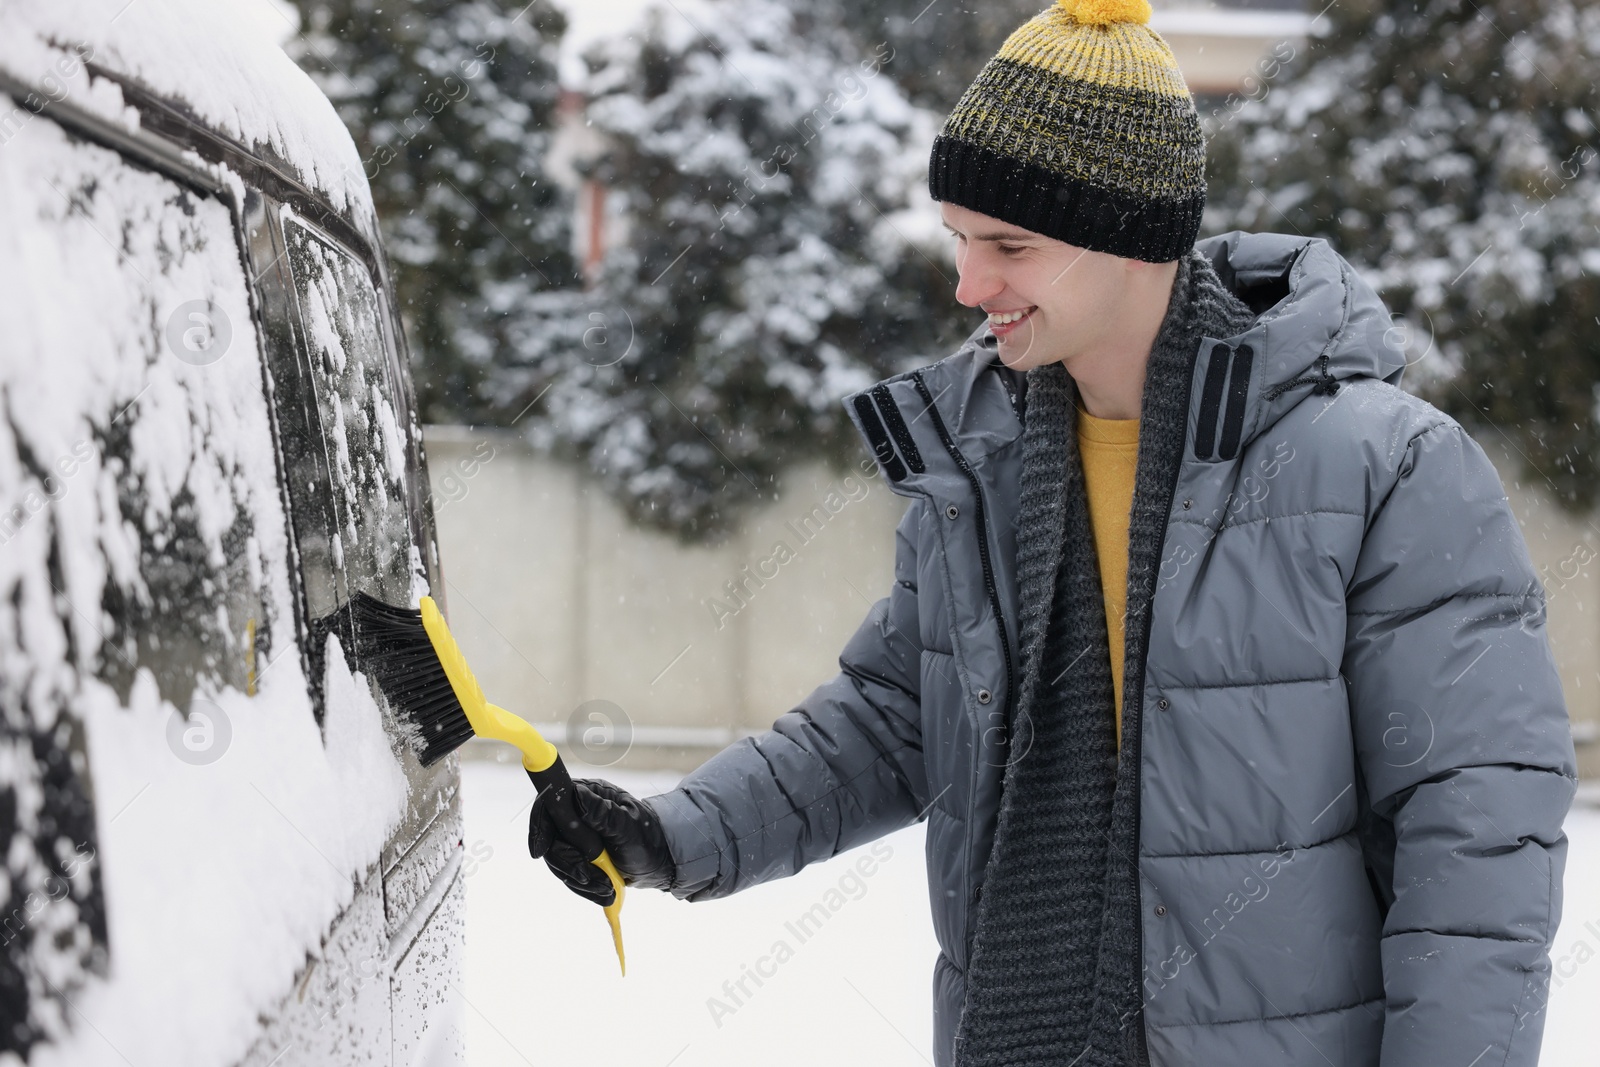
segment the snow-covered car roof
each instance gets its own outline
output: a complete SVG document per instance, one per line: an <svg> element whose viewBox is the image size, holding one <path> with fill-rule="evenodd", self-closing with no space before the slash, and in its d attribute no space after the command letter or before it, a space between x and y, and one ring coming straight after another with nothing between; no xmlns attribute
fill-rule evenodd
<svg viewBox="0 0 1600 1067"><path fill-rule="evenodd" d="M9 139L18 123L52 108L90 117L133 136L147 131L162 111L204 127L266 167L325 201L374 244L376 216L357 147L326 97L260 26L240 18L235 6L211 0L0 0L0 83L23 99L23 110L0 116L0 144ZM228 162L213 152L208 160L189 149L190 163L209 170L225 185Z"/></svg>

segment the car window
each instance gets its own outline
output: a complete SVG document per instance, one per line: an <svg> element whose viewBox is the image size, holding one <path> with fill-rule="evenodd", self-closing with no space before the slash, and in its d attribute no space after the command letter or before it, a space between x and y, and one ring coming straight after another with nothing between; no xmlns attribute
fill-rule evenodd
<svg viewBox="0 0 1600 1067"><path fill-rule="evenodd" d="M139 675L148 674L161 696L180 708L229 688L252 693L259 668L273 660L276 612L264 565L257 500L273 471L258 349L231 216L223 203L42 124L8 163L8 179L44 205L31 217L19 193L5 198L4 225L15 234L50 233L50 256L19 252L11 267L47 294L50 311L35 330L13 332L7 344L6 419L18 453L33 458L31 477L21 480L8 531L28 541L44 535L52 546L48 571L55 596L64 596L74 570L105 574L96 612L72 611L68 625L86 628L93 654L85 666L127 702ZM63 342L50 332L70 323Z"/></svg>
<svg viewBox="0 0 1600 1067"><path fill-rule="evenodd" d="M185 775L229 751L216 709L244 707L268 666L294 645L282 561L284 528L258 342L232 214L224 203L63 130L47 117L34 117L0 153L0 279L10 317L0 342L0 692L5 695L0 811L0 1061L62 1031L87 980L111 963L137 972L149 957L128 930L170 896L192 891L192 873L159 859L184 853L186 828L140 837L152 801L121 812L142 785L159 795L175 767ZM118 857L120 882L103 891L101 855ZM204 933L162 931L187 946ZM118 744L123 729L135 730L142 744Z"/></svg>
<svg viewBox="0 0 1600 1067"><path fill-rule="evenodd" d="M331 530L299 531L302 555L311 541L311 557L302 563L323 572L306 578L308 609L313 620L327 616L356 591L365 592L395 605L409 602L415 556L406 498L406 444L391 400L395 396L377 293L365 267L348 253L293 217L284 219L284 236L322 434L325 468L331 481L324 502L332 504Z"/></svg>

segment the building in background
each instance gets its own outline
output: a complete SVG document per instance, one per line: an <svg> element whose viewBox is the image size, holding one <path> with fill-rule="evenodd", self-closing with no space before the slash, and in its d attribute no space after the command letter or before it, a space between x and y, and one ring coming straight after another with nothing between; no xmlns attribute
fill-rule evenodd
<svg viewBox="0 0 1600 1067"><path fill-rule="evenodd" d="M1155 10L1150 24L1170 45L1203 115L1209 110L1209 105L1226 100L1231 94L1247 100L1261 94L1279 66L1296 53L1308 35L1315 32L1315 16L1302 10L1300 3L1225 6L1193 4L1163 5Z"/></svg>

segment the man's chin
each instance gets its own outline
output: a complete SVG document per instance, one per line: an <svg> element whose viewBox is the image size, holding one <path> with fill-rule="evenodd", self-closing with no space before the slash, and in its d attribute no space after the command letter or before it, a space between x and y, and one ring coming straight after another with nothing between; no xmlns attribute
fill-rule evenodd
<svg viewBox="0 0 1600 1067"><path fill-rule="evenodd" d="M1004 365L1013 370L1024 371L1055 361L1045 356L1043 346L1037 341L1035 335L1023 338L1016 337L997 339L999 358Z"/></svg>

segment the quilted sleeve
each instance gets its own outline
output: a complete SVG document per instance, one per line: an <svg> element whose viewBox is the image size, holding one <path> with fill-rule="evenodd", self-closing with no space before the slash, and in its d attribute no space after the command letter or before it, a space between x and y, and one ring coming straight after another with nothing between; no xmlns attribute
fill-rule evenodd
<svg viewBox="0 0 1600 1067"><path fill-rule="evenodd" d="M1566 839L1562 827L1576 787L1575 759L1566 707L1546 632L1546 597L1496 471L1480 447L1452 420L1416 433L1407 446L1391 488L1374 510L1347 596L1348 625L1344 664L1360 763L1373 815L1391 826L1394 843L1392 871L1380 871L1391 899L1383 928L1382 963L1387 1004L1381 1061L1383 1067L1453 1064L1533 1067L1537 1063L1550 970L1549 947L1560 917Z"/></svg>
<svg viewBox="0 0 1600 1067"><path fill-rule="evenodd" d="M672 791L648 799L661 818L677 869L674 895L691 900L712 899L781 876L917 821L927 804L921 729L915 531L924 505L919 498L911 504L897 531L896 578L888 596L876 603L840 655L840 671L762 734L738 741L701 766Z"/></svg>

